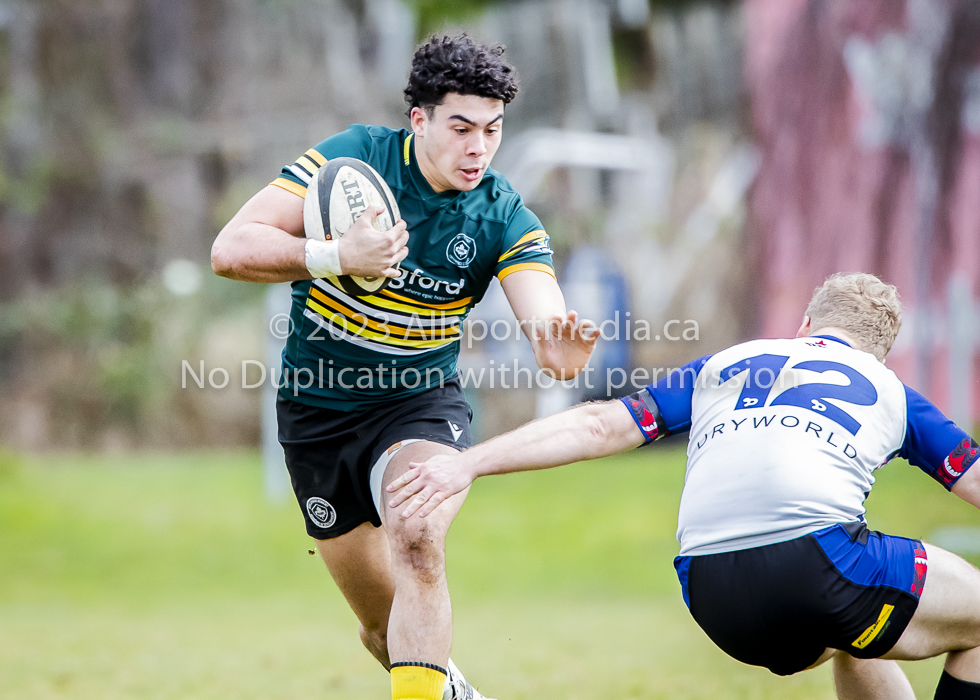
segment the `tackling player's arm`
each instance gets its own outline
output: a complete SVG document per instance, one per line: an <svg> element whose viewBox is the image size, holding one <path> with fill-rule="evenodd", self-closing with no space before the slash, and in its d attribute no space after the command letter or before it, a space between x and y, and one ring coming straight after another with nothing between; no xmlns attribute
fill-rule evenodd
<svg viewBox="0 0 980 700"><path fill-rule="evenodd" d="M980 469L971 469L966 472L951 489L952 493L969 503L980 509Z"/></svg>
<svg viewBox="0 0 980 700"><path fill-rule="evenodd" d="M974 468L980 457L980 445L950 420L934 405L917 392L906 386L907 412L907 424L905 440L897 454L929 475L953 493L980 509L980 468Z"/></svg>
<svg viewBox="0 0 980 700"><path fill-rule="evenodd" d="M598 338L598 330L590 320L580 320L576 311L566 311L564 298L555 278L544 272L532 269L515 272L503 278L501 284L511 306L532 346L537 365L551 375L563 380L576 377L587 364Z"/></svg>
<svg viewBox="0 0 980 700"><path fill-rule="evenodd" d="M397 492L391 499L391 506L396 507L410 500L402 514L404 518L418 512L421 518L431 513L442 501L467 488L478 476L544 469L580 461L601 458L644 443L646 437L639 431L627 408L618 400L608 402L585 404L531 423L458 454L435 456L423 463L412 463L409 470L386 487L389 493Z"/></svg>
<svg viewBox="0 0 980 700"><path fill-rule="evenodd" d="M465 489L479 476L543 469L603 457L673 434L685 432L690 429L695 381L708 356L684 366L658 382L626 397L608 402L583 405L532 423L459 454L436 456L421 464L413 463L408 471L389 485L387 491L395 494L391 500L391 508L407 503L401 517L409 517L417 512L421 518L432 512L445 499Z"/></svg>

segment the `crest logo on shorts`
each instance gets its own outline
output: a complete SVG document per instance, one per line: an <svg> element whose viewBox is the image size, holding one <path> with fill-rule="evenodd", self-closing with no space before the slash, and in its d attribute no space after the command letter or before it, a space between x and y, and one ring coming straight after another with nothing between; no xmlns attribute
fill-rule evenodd
<svg viewBox="0 0 980 700"><path fill-rule="evenodd" d="M477 251L474 239L461 232L451 240L447 248L447 257L450 262L461 268L466 268L475 259Z"/></svg>
<svg viewBox="0 0 980 700"><path fill-rule="evenodd" d="M310 497L306 503L306 509L312 522L319 527L325 529L331 527L336 521L337 516L336 511L332 505L324 499L317 497Z"/></svg>

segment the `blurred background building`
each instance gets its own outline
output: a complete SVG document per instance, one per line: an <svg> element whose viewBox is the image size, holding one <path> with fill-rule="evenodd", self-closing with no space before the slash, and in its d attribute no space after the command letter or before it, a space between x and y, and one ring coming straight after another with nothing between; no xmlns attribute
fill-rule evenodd
<svg viewBox="0 0 980 700"><path fill-rule="evenodd" d="M597 388L481 390L471 393L482 438L584 397L629 393L631 385L606 387L607 370L631 373L672 367L749 337L793 335L813 288L834 271L869 271L898 286L906 307L905 326L888 365L965 425L973 422L980 400L975 378L980 241L980 4L971 0L541 0L457 3L422 0L0 0L0 443L17 448L258 445L263 398L260 389L243 389L242 360L266 360L266 288L214 278L209 269L210 242L239 206L307 148L353 122L405 125L401 93L415 44L433 31L467 31L482 41L503 43L522 76L522 92L508 111L505 139L494 165L513 181L546 224L569 303L619 337L601 342ZM463 369L505 360L531 364L525 343L488 339L464 344ZM499 295L490 294L472 318L491 321L513 317ZM258 366L251 365L244 381L258 384Z"/></svg>

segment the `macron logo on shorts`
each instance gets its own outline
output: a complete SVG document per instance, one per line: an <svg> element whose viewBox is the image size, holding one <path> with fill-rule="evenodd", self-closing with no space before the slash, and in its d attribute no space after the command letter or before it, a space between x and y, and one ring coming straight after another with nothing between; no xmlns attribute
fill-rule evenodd
<svg viewBox="0 0 980 700"><path fill-rule="evenodd" d="M453 436L454 442L458 442L459 437L461 436L463 432L461 428L451 421L447 421L449 425L451 432Z"/></svg>

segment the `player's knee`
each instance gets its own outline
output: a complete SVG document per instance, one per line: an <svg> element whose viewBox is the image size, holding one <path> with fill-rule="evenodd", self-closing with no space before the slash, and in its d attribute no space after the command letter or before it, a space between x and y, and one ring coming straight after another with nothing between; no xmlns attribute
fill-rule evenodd
<svg viewBox="0 0 980 700"><path fill-rule="evenodd" d="M409 547L415 550L425 550L429 545L442 549L450 523L432 515L423 519L418 517L405 518L399 517L390 517L386 529L389 539L395 546Z"/></svg>
<svg viewBox="0 0 980 700"><path fill-rule="evenodd" d="M420 577L440 576L445 564L444 545L444 532L425 523L416 521L404 521L389 532L393 558L397 565L413 570Z"/></svg>

